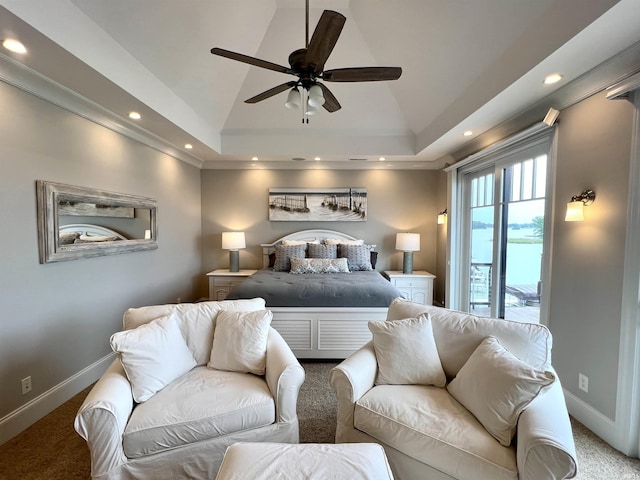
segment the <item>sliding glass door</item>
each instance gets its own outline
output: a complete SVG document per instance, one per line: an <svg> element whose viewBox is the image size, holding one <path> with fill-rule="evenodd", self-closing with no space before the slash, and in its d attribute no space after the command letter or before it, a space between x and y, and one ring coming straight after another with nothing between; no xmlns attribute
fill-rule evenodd
<svg viewBox="0 0 640 480"><path fill-rule="evenodd" d="M540 304L543 293L543 276L547 178L547 170L549 143L545 142L503 156L488 164L484 161L481 169L469 169L460 173L462 228L460 285L464 292L461 296L462 308L472 313L518 321L540 322Z"/></svg>

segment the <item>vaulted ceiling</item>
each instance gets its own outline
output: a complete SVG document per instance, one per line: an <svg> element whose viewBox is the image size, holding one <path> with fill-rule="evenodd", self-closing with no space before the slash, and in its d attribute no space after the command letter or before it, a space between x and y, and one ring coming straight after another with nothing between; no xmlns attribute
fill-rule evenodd
<svg viewBox="0 0 640 480"><path fill-rule="evenodd" d="M600 65L613 64L607 79L630 72L629 58L620 66L609 60L617 54L636 47L640 39L640 0L310 0L310 33L325 9L341 12L348 19L325 68L398 65L404 72L396 82L326 83L343 107L333 114L323 110L303 125L300 111L285 109L286 91L254 105L243 101L295 77L211 55L210 48L219 47L287 66L289 53L305 46L305 0L0 0L0 38L16 37L28 47L27 55L0 52L121 116L126 123L129 110L143 114L137 125L182 149L187 142L195 147L187 153L205 168L246 167L256 155L262 164L282 168L298 163L291 158L305 158L310 165L317 156L322 163L339 168L376 164L380 157L408 168L437 168L491 130L531 108L561 107L566 98L559 94ZM544 85L543 78L554 71L564 76L556 85Z"/></svg>

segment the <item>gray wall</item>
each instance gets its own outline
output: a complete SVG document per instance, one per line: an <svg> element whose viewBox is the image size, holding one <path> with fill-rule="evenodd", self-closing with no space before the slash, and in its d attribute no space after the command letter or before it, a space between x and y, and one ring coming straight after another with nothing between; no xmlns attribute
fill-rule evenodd
<svg viewBox="0 0 640 480"><path fill-rule="evenodd" d="M552 255L552 278L550 294L550 328L554 336L553 362L566 389L610 419L615 419L616 389L620 333L623 270L631 147L633 106L628 101L609 101L604 98L604 93L599 93L561 112L557 133L557 157L555 193L554 232ZM565 222L566 201L588 187L596 191L596 199L592 206L585 207L585 222ZM589 392L585 393L578 388L578 373L589 376Z"/></svg>
<svg viewBox="0 0 640 480"><path fill-rule="evenodd" d="M289 233L306 229L325 229L338 230L377 245L379 256L377 270L402 270L402 253L395 250L395 233L404 231L421 233L421 250L414 253L414 269L436 272L437 213L446 206L445 175L438 171L399 171L379 170L357 171L300 170L203 170L202 175L202 227L204 272L220 268L228 268L228 252L221 250L221 232L228 230L246 231L247 248L240 252L240 268L262 268L261 243L269 243ZM342 187L365 187L368 191L368 218L366 222L269 222L268 217L268 190L273 187L337 188ZM203 277L201 291L202 296L207 296L206 282Z"/></svg>
<svg viewBox="0 0 640 480"><path fill-rule="evenodd" d="M197 169L0 82L0 192L0 259L0 313L0 418L110 353L109 336L121 328L122 314L127 307L191 299L194 295L201 267L200 236L200 173ZM41 265L38 260L35 185L37 179L152 197L158 201L159 249L152 251ZM20 379L31 375L34 390L26 395L21 395Z"/></svg>

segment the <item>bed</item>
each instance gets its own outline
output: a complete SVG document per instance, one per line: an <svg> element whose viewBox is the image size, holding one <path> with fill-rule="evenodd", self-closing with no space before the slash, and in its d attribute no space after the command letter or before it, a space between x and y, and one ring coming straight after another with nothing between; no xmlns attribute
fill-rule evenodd
<svg viewBox="0 0 640 480"><path fill-rule="evenodd" d="M393 299L403 295L377 271L352 271L348 273L290 273L296 269L274 271L274 254L278 246L290 243L299 243L304 246L308 243L321 244L326 240L353 242L359 240L349 235L331 230L305 230L284 236L272 243L262 244L263 254L263 268L233 289L227 298L232 299L263 297L273 314L272 326L280 332L298 358L313 359L344 359L372 338L367 325L369 321L386 319L388 307ZM323 292L324 296L318 296L317 286Z"/></svg>

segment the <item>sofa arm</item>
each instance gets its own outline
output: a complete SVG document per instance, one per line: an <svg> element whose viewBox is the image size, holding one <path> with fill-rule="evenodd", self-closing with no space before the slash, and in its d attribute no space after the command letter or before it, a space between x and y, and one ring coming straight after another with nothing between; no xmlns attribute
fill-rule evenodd
<svg viewBox="0 0 640 480"><path fill-rule="evenodd" d="M291 422L296 420L297 416L296 410L298 394L305 377L305 372L288 345L275 329L270 328L267 344L266 367L265 377L269 388L276 401L276 422Z"/></svg>
<svg viewBox="0 0 640 480"><path fill-rule="evenodd" d="M377 362L372 342L369 342L330 371L330 384L337 398L338 407L336 441L340 441L341 429L354 429L354 405L363 395L373 387L377 373Z"/></svg>
<svg viewBox="0 0 640 480"><path fill-rule="evenodd" d="M535 399L522 413L519 419L517 429L517 461L520 480L557 479L574 478L577 473L577 464L575 447L572 430L561 384L558 380L546 391Z"/></svg>
<svg viewBox="0 0 640 480"><path fill-rule="evenodd" d="M94 386L82 404L75 418L74 427L77 433L87 442L90 452L92 477L96 477L113 469L126 461L122 444L122 436L126 425L133 409L133 398L131 386L125 374L119 359L117 357Z"/></svg>

